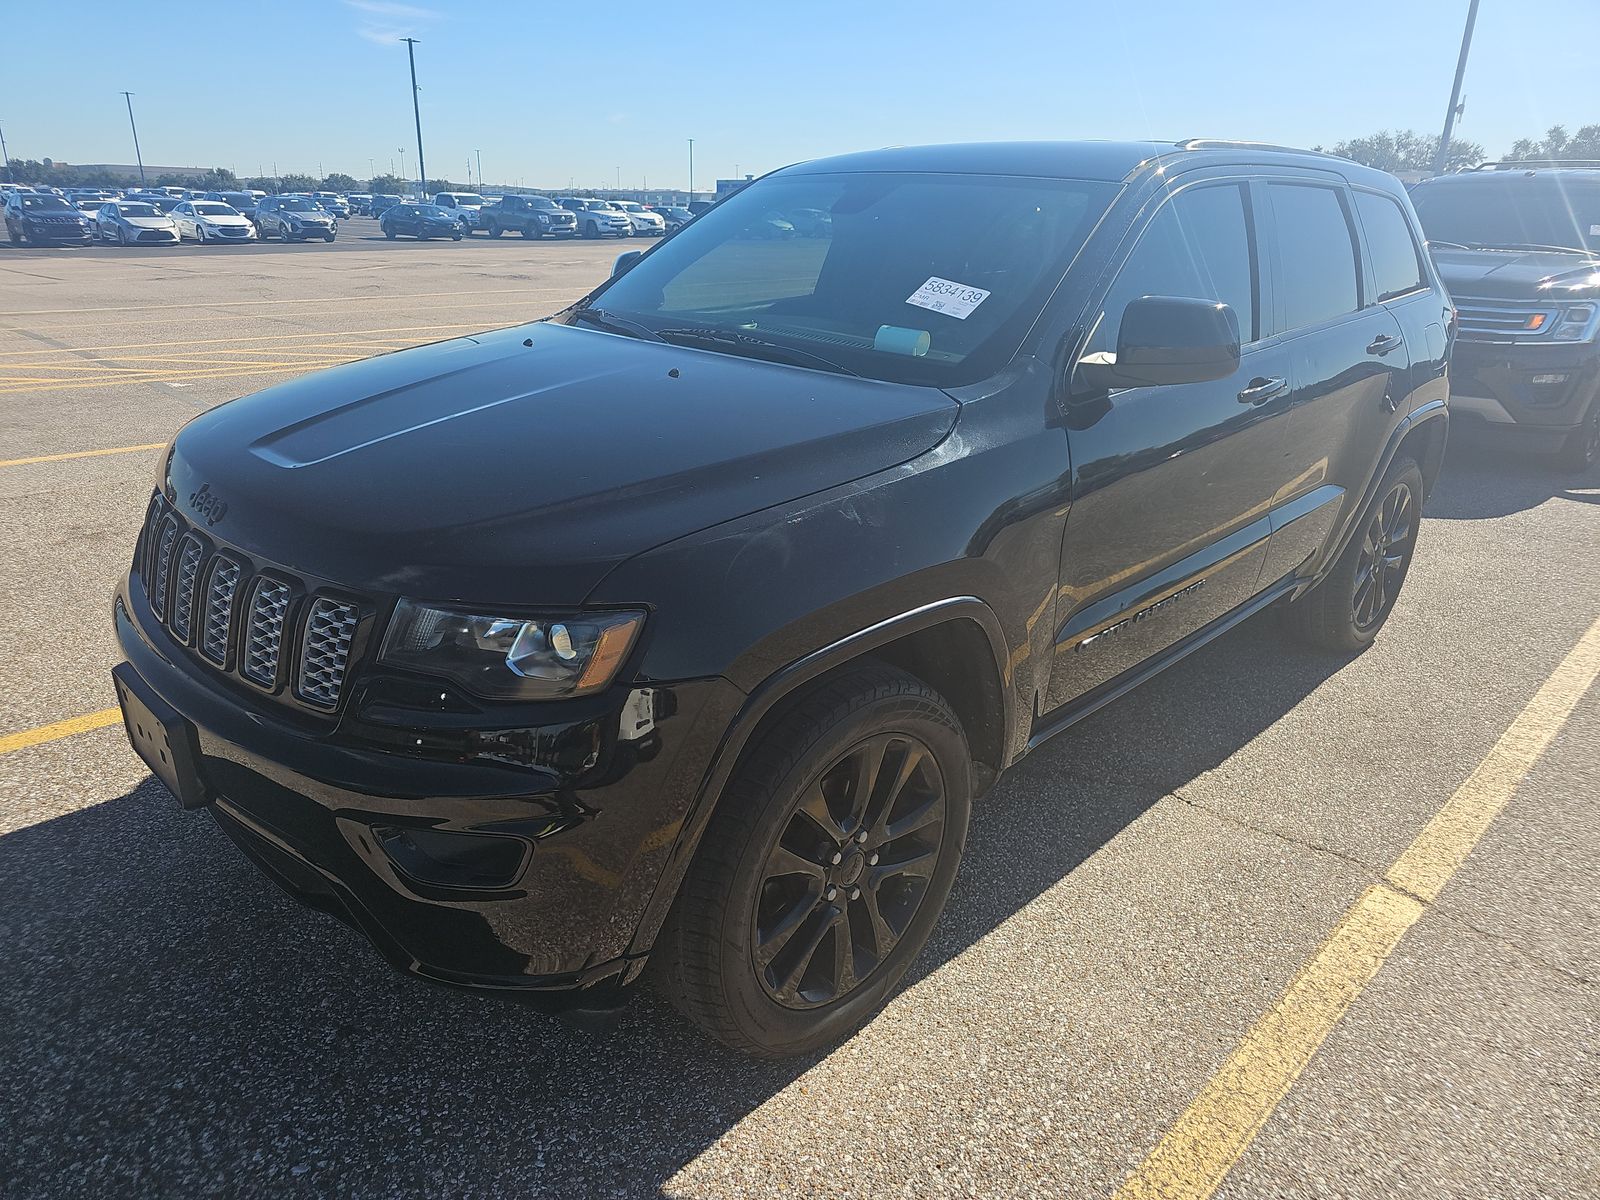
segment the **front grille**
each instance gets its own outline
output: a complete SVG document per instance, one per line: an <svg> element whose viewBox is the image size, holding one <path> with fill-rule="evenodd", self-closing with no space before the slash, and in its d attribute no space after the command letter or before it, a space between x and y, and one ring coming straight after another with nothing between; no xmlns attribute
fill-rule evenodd
<svg viewBox="0 0 1600 1200"><path fill-rule="evenodd" d="M242 572L241 564L225 555L220 554L214 559L207 588L203 630L200 647L202 654L218 666L226 665L231 631L234 600Z"/></svg>
<svg viewBox="0 0 1600 1200"><path fill-rule="evenodd" d="M1458 332L1463 339L1478 341L1520 341L1541 338L1552 330L1559 314L1552 305L1528 302L1467 300L1457 298ZM1536 328L1527 327L1536 318Z"/></svg>
<svg viewBox="0 0 1600 1200"><path fill-rule="evenodd" d="M191 637L195 595L204 549L198 537L191 532L183 537L179 547L170 622L170 627L175 636L186 643Z"/></svg>
<svg viewBox="0 0 1600 1200"><path fill-rule="evenodd" d="M331 708L337 703L359 614L354 605L322 596L312 603L303 640L301 664L297 692L302 699L320 707Z"/></svg>
<svg viewBox="0 0 1600 1200"><path fill-rule="evenodd" d="M289 587L277 580L265 576L258 579L253 590L246 621L241 659L241 670L245 677L264 687L272 687L277 683L285 620L293 597Z"/></svg>
<svg viewBox="0 0 1600 1200"><path fill-rule="evenodd" d="M283 571L255 568L233 551L212 548L208 537L190 527L160 495L151 500L135 571L156 616L178 642L191 647L207 665L274 693L287 682L291 667L297 669L291 696L305 705L329 712L341 702L363 610L357 601L310 590ZM303 633L296 634L298 613L305 613Z"/></svg>

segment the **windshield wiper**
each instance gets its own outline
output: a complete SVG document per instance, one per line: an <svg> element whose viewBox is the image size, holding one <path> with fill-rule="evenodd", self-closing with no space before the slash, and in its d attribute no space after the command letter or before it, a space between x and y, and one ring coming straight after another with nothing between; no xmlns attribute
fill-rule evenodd
<svg viewBox="0 0 1600 1200"><path fill-rule="evenodd" d="M1469 250L1474 248L1467 244L1458 242L1440 239L1427 239L1427 245L1431 248L1449 248Z"/></svg>
<svg viewBox="0 0 1600 1200"><path fill-rule="evenodd" d="M655 331L637 322L608 313L601 309L593 307L584 307L576 310L571 316L574 321L593 325L600 328L622 333L645 340L661 342L666 340Z"/></svg>
<svg viewBox="0 0 1600 1200"><path fill-rule="evenodd" d="M714 327L664 328L656 332L660 340L731 348L736 352L741 349L752 351L751 357L766 357L794 365L805 366L859 378L859 373L821 355L802 349L781 344L740 332Z"/></svg>

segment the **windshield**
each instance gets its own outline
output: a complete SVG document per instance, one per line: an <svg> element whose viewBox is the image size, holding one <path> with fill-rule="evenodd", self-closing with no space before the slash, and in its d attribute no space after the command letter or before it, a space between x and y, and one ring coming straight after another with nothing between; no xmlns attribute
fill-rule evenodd
<svg viewBox="0 0 1600 1200"><path fill-rule="evenodd" d="M226 204L215 202L195 202L192 206L193 214L205 216L219 216L238 215L233 208Z"/></svg>
<svg viewBox="0 0 1600 1200"><path fill-rule="evenodd" d="M106 202L100 199L83 198L78 200L76 204L81 211L88 212L94 212Z"/></svg>
<svg viewBox="0 0 1600 1200"><path fill-rule="evenodd" d="M154 208L159 213L163 214L171 211L179 201L174 198L165 196L142 196L138 202L142 204Z"/></svg>
<svg viewBox="0 0 1600 1200"><path fill-rule="evenodd" d="M289 197L281 200L278 206L280 211L293 212L313 212L318 211L318 206L311 200L299 197Z"/></svg>
<svg viewBox="0 0 1600 1200"><path fill-rule="evenodd" d="M530 207L544 210L567 211L553 201L547 198L541 197L534 197L527 199Z"/></svg>
<svg viewBox="0 0 1600 1200"><path fill-rule="evenodd" d="M439 206L431 204L419 204L411 207L424 216L438 218L453 219L447 211Z"/></svg>
<svg viewBox="0 0 1600 1200"><path fill-rule="evenodd" d="M888 380L945 385L975 381L1007 362L1115 192L1111 183L988 176L854 173L777 176L751 186L700 217L597 294L592 306L660 331L686 328L726 332L820 354L861 375ZM791 222L778 214L815 209L830 219Z"/></svg>
<svg viewBox="0 0 1600 1200"><path fill-rule="evenodd" d="M22 195L19 199L22 208L39 211L70 211L71 207L66 201L59 197L42 193L41 195Z"/></svg>
<svg viewBox="0 0 1600 1200"><path fill-rule="evenodd" d="M1429 240L1501 246L1546 245L1600 251L1600 186L1573 186L1555 177L1535 180L1427 183L1415 187L1410 195Z"/></svg>
<svg viewBox="0 0 1600 1200"><path fill-rule="evenodd" d="M459 193L454 195L454 200L457 205L472 207L480 207L484 205L485 201L482 196L474 194Z"/></svg>
<svg viewBox="0 0 1600 1200"><path fill-rule="evenodd" d="M642 212L646 211L642 205L633 202L619 201L614 201L613 206L628 212Z"/></svg>
<svg viewBox="0 0 1600 1200"><path fill-rule="evenodd" d="M242 206L248 206L254 203L254 197L244 193L222 193L221 201L236 208Z"/></svg>
<svg viewBox="0 0 1600 1200"><path fill-rule="evenodd" d="M154 204L141 202L121 204L116 211L125 217L154 217L160 215Z"/></svg>

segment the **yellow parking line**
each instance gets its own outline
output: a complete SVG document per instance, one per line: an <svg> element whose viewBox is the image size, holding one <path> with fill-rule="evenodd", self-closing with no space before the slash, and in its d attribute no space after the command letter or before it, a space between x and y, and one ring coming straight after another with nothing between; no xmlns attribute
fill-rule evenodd
<svg viewBox="0 0 1600 1200"><path fill-rule="evenodd" d="M1318 952L1295 977L1275 1006L1248 1031L1243 1041L1115 1196L1113 1200L1200 1200L1213 1194L1340 1019L1469 855L1600 672L1600 620L1596 621L1557 667L1471 775L1388 870L1384 880L1371 886L1346 913Z"/></svg>
<svg viewBox="0 0 1600 1200"><path fill-rule="evenodd" d="M229 380L233 378L284 373L307 373L318 367L329 367L359 361L359 356L312 364L305 363L285 364L276 366L244 367L211 373L180 371L155 371L133 374L123 373L117 376L99 380L11 386L0 377L0 396L26 393L30 394L64 390L89 389L137 384L155 384L173 381L189 383Z"/></svg>
<svg viewBox="0 0 1600 1200"><path fill-rule="evenodd" d="M120 709L110 708L12 734L0 736L0 755L120 723L121 719Z"/></svg>
<svg viewBox="0 0 1600 1200"><path fill-rule="evenodd" d="M302 341L307 338L343 338L395 333L426 333L432 331L462 329L483 329L479 324L427 324L429 325L341 331L337 330L313 331L243 337L210 338L187 341L170 341L106 346L66 347L17 351L0 351L0 360L22 357L48 355L66 355L93 352L157 348L175 349L195 346L267 341Z"/></svg>
<svg viewBox="0 0 1600 1200"><path fill-rule="evenodd" d="M56 462L163 449L166 443L145 444L56 454L6 460L0 460L0 468Z"/></svg>

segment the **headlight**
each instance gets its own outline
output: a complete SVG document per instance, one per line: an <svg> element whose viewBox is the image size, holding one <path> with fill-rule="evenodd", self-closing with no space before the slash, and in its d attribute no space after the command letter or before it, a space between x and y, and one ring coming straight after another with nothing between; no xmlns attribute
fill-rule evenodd
<svg viewBox="0 0 1600 1200"><path fill-rule="evenodd" d="M1566 305L1561 312L1551 336L1552 340L1571 342L1592 340L1600 329L1600 305L1592 303Z"/></svg>
<svg viewBox="0 0 1600 1200"><path fill-rule="evenodd" d="M385 663L451 679L470 692L485 699L541 700L590 694L609 686L635 641L645 616L637 612L591 613L558 619L531 619L480 615L465 611L430 607L403 599L398 604L379 655Z"/></svg>

